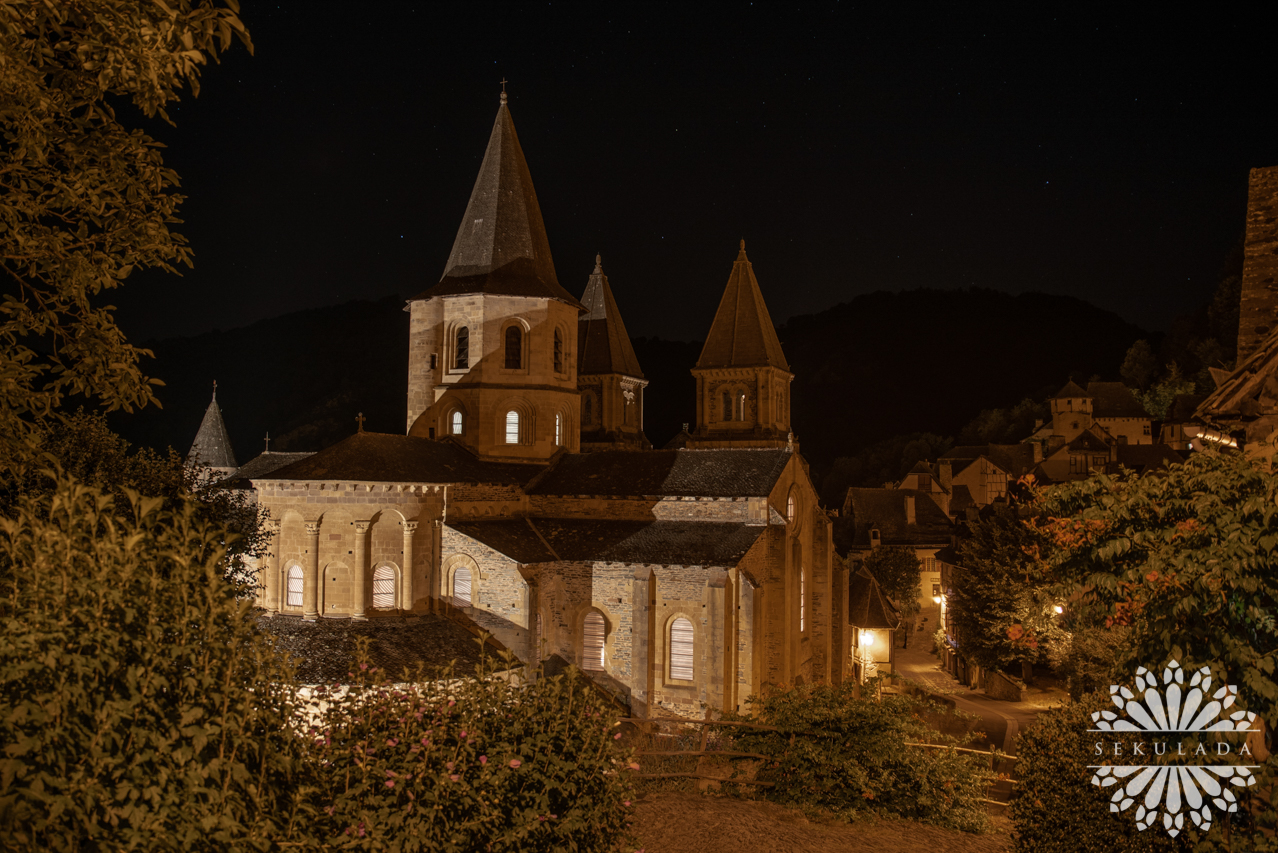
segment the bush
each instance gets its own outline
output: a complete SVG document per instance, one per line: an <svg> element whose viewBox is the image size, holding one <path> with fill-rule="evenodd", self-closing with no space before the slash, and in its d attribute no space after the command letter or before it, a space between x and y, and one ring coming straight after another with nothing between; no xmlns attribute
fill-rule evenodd
<svg viewBox="0 0 1278 853"><path fill-rule="evenodd" d="M957 744L955 740L928 728L922 716L939 710L933 705L908 696L885 696L879 701L854 698L855 685L847 681L841 685L809 685L750 699L754 711L749 715L728 717L778 727L778 732L742 730L735 738L738 750L772 756L759 773L758 780L776 783L767 796L782 802L821 807L847 817L864 810L967 831L982 831L988 824L982 799L993 775L980 762L951 750L905 746L914 742Z"/></svg>
<svg viewBox="0 0 1278 853"><path fill-rule="evenodd" d="M611 851L625 848L633 790L629 775L630 754L621 749L614 715L575 672L525 682L522 669L499 675L488 658L472 677L426 685L387 685L383 674L362 663L357 685L340 701L333 701L312 734L314 758L323 767L321 798L329 804L325 832L332 843L350 843L353 849L412 851Z"/></svg>
<svg viewBox="0 0 1278 853"><path fill-rule="evenodd" d="M0 660L0 848L14 850L262 850L310 825L302 740L289 729L293 708L290 672L256 633L234 587L223 579L224 533L204 520L201 508L189 498L169 502L128 493L126 508L101 491L59 476L51 492L19 498L0 522L0 618L5 635Z"/></svg>

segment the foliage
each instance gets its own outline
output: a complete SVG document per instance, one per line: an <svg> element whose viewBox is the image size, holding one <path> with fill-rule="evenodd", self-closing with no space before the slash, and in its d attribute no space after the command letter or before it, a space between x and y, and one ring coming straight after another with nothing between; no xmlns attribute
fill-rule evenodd
<svg viewBox="0 0 1278 853"><path fill-rule="evenodd" d="M1196 387L1195 382L1184 377L1175 363L1168 365L1166 376L1144 392L1134 392L1134 395L1153 419L1162 419L1166 417L1169 409L1174 402L1177 396L1195 393Z"/></svg>
<svg viewBox="0 0 1278 853"><path fill-rule="evenodd" d="M801 686L750 698L751 713L726 717L778 727L778 732L742 729L734 737L738 750L772 756L759 771L758 780L775 782L767 795L782 802L823 808L847 817L863 811L904 818L967 831L981 831L988 823L982 799L992 776L982 764L949 749L925 749L905 744L925 741L956 745L956 741L928 728L922 715L936 712L936 707L912 697L886 695L879 701L857 698L854 682L837 685L823 684Z"/></svg>
<svg viewBox="0 0 1278 853"><path fill-rule="evenodd" d="M129 508L127 493L130 489L148 497L160 497L175 506L189 496L195 497L202 516L233 535L227 542L223 564L229 577L246 589L257 582L251 567L252 560L264 556L269 545L265 512L245 493L213 487L207 468L190 466L171 448L164 456L148 448L131 449L130 444L110 429L102 412L86 413L83 409L42 425L31 438L36 449L52 457L59 469L84 484L99 488L114 497L116 507ZM25 466L17 480L5 492L8 501L23 493L47 492L55 485L46 472ZM6 503L0 498L0 511Z"/></svg>
<svg viewBox="0 0 1278 853"><path fill-rule="evenodd" d="M0 470L22 455L30 432L73 394L126 410L154 401L152 380L144 377L138 361L148 353L129 344L115 322L112 307L99 302L101 294L121 285L136 270L155 268L171 271L192 261L185 239L170 231L182 196L176 195L177 175L163 164L158 143L140 130L127 130L115 110L128 103L146 115L168 118L164 108L188 87L197 95L200 67L237 39L252 49L235 0L226 0L227 9L208 1L81 0L55 3L0 0L0 133L3 137L3 159L0 163L0 280Z"/></svg>
<svg viewBox="0 0 1278 853"><path fill-rule="evenodd" d="M979 519L969 524L969 537L959 542L960 569L955 573L949 601L949 615L956 632L959 651L970 661L986 669L1002 669L1016 662L1033 663L1043 659L1048 648L1067 639L1053 610L1059 599L1047 586L1048 567L1044 559L1051 547L1048 539L1037 528L1027 524L1018 511L1023 507L1029 512L1033 506L1014 502L1010 507L986 510Z"/></svg>
<svg viewBox="0 0 1278 853"><path fill-rule="evenodd" d="M1142 339L1134 342L1128 350L1120 369L1120 376L1131 387L1142 390L1146 389L1159 371L1159 367L1157 359L1152 348L1147 341Z"/></svg>
<svg viewBox="0 0 1278 853"><path fill-rule="evenodd" d="M321 800L329 804L324 829L333 844L350 844L344 849L422 851L611 851L625 846L632 791L629 774L630 754L621 748L614 715L575 671L525 682L522 669L498 674L490 658L472 676L434 685L389 685L383 673L367 666L365 649L350 696L334 702L312 731L313 759L324 768ZM506 653L505 666L516 662Z"/></svg>
<svg viewBox="0 0 1278 853"><path fill-rule="evenodd" d="M1278 480L1271 468L1272 445L1263 460L1253 461L1237 453L1201 452L1159 477L1098 476L1054 489L1044 507L1052 518L1041 527L1059 546L1052 561L1061 593L1070 597L1073 624L1122 626L1130 632L1117 658L1120 671L1133 672L1136 666L1157 667L1174 658L1187 670L1210 665L1215 683L1238 685L1238 708L1254 711L1272 728L1278 724L1278 626L1274 615L1278 610ZM1278 813L1269 803L1259 818L1266 828L1278 825ZM1275 760L1268 760L1257 784L1263 789L1274 778Z"/></svg>
<svg viewBox="0 0 1278 853"><path fill-rule="evenodd" d="M1026 853L1166 853L1185 848L1157 830L1137 831L1131 811L1115 813L1110 811L1109 792L1089 783L1093 772L1088 765L1099 760L1094 756L1095 734L1087 731L1094 725L1089 714L1107 707L1112 710L1107 696L1094 695L1079 702L1040 713L1034 726L1022 731L1018 738L1017 773L1021 789L1012 802L1011 817L1016 830L1017 849Z"/></svg>
<svg viewBox="0 0 1278 853"><path fill-rule="evenodd" d="M60 477L49 492L24 495L0 523L0 616L5 636L0 659L0 850L259 850L271 847L265 839L284 841L312 823L302 739L291 732L291 672L256 633L234 586L223 581L224 532L208 522L200 506L189 498L167 502L129 492L121 503L98 489Z"/></svg>
<svg viewBox="0 0 1278 853"><path fill-rule="evenodd" d="M842 507L848 487L880 487L887 483L894 483L902 478L920 461L936 458L950 449L953 443L952 439L929 433L913 433L891 437L863 448L854 455L838 457L833 464L829 473L821 480L821 498L828 506Z"/></svg>
<svg viewBox="0 0 1278 853"><path fill-rule="evenodd" d="M1071 699L1078 700L1089 693L1099 690L1107 691L1109 686L1129 675L1118 666L1128 640L1128 630L1122 627L1083 626L1073 633L1066 642L1051 645L1048 652L1049 661L1054 671L1066 680Z"/></svg>
<svg viewBox="0 0 1278 853"><path fill-rule="evenodd" d="M903 617L913 616L920 611L919 586L922 566L913 549L902 546L882 546L873 549L864 561L864 565L873 575L883 593L896 604Z"/></svg>
<svg viewBox="0 0 1278 853"><path fill-rule="evenodd" d="M1035 430L1036 422L1050 417L1050 408L1046 402L1025 398L1013 406L983 410L961 430L957 440L958 445L976 445L1017 443L1030 436Z"/></svg>

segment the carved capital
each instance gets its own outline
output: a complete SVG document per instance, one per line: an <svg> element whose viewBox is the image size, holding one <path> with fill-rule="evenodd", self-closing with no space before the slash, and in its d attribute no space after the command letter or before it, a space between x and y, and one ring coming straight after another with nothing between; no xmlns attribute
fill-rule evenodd
<svg viewBox="0 0 1278 853"><path fill-rule="evenodd" d="M315 522L306 522L305 525L306 531L309 536L318 536L320 531L321 523L317 521Z"/></svg>
<svg viewBox="0 0 1278 853"><path fill-rule="evenodd" d="M355 531L359 534L363 534L367 532L371 526L372 522L368 520L356 520L354 524Z"/></svg>
<svg viewBox="0 0 1278 853"><path fill-rule="evenodd" d="M414 533L418 526L418 521L405 521L403 524L404 533L410 535Z"/></svg>

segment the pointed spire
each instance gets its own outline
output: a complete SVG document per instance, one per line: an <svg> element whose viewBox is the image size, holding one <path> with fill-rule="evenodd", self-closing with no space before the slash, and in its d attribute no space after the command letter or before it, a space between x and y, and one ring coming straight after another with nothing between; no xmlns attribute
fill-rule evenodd
<svg viewBox="0 0 1278 853"><path fill-rule="evenodd" d="M228 434L216 398L216 383L215 381L212 399L202 421L196 437L187 458L213 468L227 468L234 469L239 467L235 459Z"/></svg>
<svg viewBox="0 0 1278 853"><path fill-rule="evenodd" d="M789 368L755 276L745 250L745 242L742 238L739 252L698 362L697 368L713 368L759 366L772 366L789 372Z"/></svg>
<svg viewBox="0 0 1278 853"><path fill-rule="evenodd" d="M558 282L542 217L528 167L518 139L503 90L496 119L475 185L440 282L415 298L426 299L436 296L469 293L484 293L548 297L574 305L580 305Z"/></svg>
<svg viewBox="0 0 1278 853"><path fill-rule="evenodd" d="M591 375L615 373L639 378L643 375L608 282L602 270L601 256L597 254L595 267L582 298L586 311L579 317L578 344L578 375Z"/></svg>

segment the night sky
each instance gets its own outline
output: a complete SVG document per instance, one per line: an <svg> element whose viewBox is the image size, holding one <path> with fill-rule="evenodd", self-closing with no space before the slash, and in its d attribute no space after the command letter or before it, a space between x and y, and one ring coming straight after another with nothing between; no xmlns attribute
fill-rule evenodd
<svg viewBox="0 0 1278 853"><path fill-rule="evenodd" d="M776 323L878 290L980 287L1077 295L1152 330L1204 302L1243 229L1248 168L1278 164L1278 92L1272 62L1274 21L1232 11L1179 16L1171 6L1116 11L1106 6L978 9L965 5L569 4L245 3L243 11L257 55L238 47L205 73L201 94L173 111L178 127L149 125L183 179L185 233L196 251L196 269L183 276L140 275L110 297L134 341L236 327L287 312L396 293L409 296L438 281L465 208L496 113L502 77L542 208L561 284L580 295L599 251L631 335L700 340L706 332L742 236Z"/></svg>

